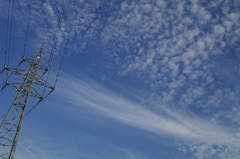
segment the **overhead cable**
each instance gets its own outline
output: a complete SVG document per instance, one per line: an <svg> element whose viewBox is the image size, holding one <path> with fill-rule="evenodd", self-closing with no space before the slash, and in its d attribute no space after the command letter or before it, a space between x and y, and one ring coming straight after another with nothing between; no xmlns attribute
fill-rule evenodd
<svg viewBox="0 0 240 159"><path fill-rule="evenodd" d="M57 27L53 41L52 49L51 50L49 59L48 64L48 72L47 74L46 81L48 81L49 74L51 67L51 65L53 58L56 47L57 42L59 34L59 33L61 26L63 15L63 14L65 10L67 0L63 0L63 1L59 17ZM33 109L35 109L42 100L38 100L40 101L30 109L25 115L25 116L29 114ZM46 87L44 87L43 94L44 96L46 89ZM49 92L47 96L43 97L45 99L53 90Z"/></svg>
<svg viewBox="0 0 240 159"><path fill-rule="evenodd" d="M80 3L80 0L78 0L78 3L77 3L73 18L71 24L70 30L69 30L67 39L64 49L61 60L59 68L57 74L54 86L54 89L56 85L58 80L59 74L61 69L65 54L66 54L66 50L68 45L71 33L71 32L73 28L77 13L78 8ZM25 116L29 114L33 109L35 109L42 100L40 100L37 104L32 107L26 114ZM51 92L46 96L43 98L45 99ZM44 91L45 93L45 90Z"/></svg>
<svg viewBox="0 0 240 159"><path fill-rule="evenodd" d="M63 52L60 64L57 75L54 86L55 86L58 80L59 75L62 65L64 57L66 53L66 51L69 41L71 33L73 28L77 13L78 7L80 3L80 0L78 0L78 3L75 10L74 16L72 20L70 31L69 31L67 40L65 45L64 52Z"/></svg>
<svg viewBox="0 0 240 159"><path fill-rule="evenodd" d="M8 47L8 43L9 33L9 28L10 14L10 10L11 0L9 0L8 3L8 17L7 22L6 35L5 44L4 59L4 63L3 70L0 71L2 71L1 74L7 66L7 53L8 49L7 51ZM8 72L6 75L6 82L8 78Z"/></svg>
<svg viewBox="0 0 240 159"><path fill-rule="evenodd" d="M57 27L53 41L52 49L51 50L49 59L47 69L48 67L48 72L47 74L46 81L48 81L49 75L51 68L51 66L54 54L56 47L57 42L59 33L61 26L63 14L65 10L67 0L63 0L63 1L60 14L59 17ZM46 89L46 87L43 92L44 95Z"/></svg>
<svg viewBox="0 0 240 159"><path fill-rule="evenodd" d="M28 34L29 26L31 13L32 7L32 0L30 0L30 6L29 4L30 7L28 15L27 27L25 40L24 45L24 50L22 58L22 61L25 57L26 53L26 49Z"/></svg>
<svg viewBox="0 0 240 159"><path fill-rule="evenodd" d="M12 36L12 26L13 22L14 10L14 2L16 1L13 0L12 8L11 13L11 18L10 29L9 38L8 51L8 59L7 60L9 66L10 56L11 42Z"/></svg>

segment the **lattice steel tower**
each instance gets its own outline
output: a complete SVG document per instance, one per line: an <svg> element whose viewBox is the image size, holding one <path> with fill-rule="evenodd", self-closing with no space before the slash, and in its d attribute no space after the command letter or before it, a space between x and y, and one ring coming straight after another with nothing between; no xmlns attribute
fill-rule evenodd
<svg viewBox="0 0 240 159"><path fill-rule="evenodd" d="M40 103L44 98L44 92L41 96L33 86L36 84L50 89L50 92L54 90L54 87L52 86L38 74L38 70L43 70L45 74L49 69L41 63L42 59L42 51L39 52L34 59L26 59L22 61L25 62L31 67L27 70L16 69L10 68L4 68L5 70L10 72L14 74L23 79L23 83L10 83L6 82L6 86L7 85L18 91L15 99L7 113L0 126L0 159L13 159L18 141L23 120L25 115L28 102L30 96L38 98Z"/></svg>

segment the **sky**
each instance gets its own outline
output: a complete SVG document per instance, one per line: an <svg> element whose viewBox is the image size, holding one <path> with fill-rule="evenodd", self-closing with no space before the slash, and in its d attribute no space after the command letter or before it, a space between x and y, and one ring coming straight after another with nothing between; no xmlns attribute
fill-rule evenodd
<svg viewBox="0 0 240 159"><path fill-rule="evenodd" d="M24 119L15 158L20 159L153 159L237 159L240 155L240 64L240 1L234 0L115 0L108 1L82 0L73 0L68 0L64 12L48 81L53 85L70 32L70 37L60 74L55 90L37 107ZM51 51L63 0L32 0L32 7L27 37L26 58L34 58L42 46L43 54L43 63L47 64ZM26 35L30 0L19 0L14 2L14 9L8 67L15 68L21 60L24 51L24 43ZM8 1L0 1L0 68L4 63L8 15ZM17 93L7 86L0 94L0 117L7 111ZM0 84L5 82L6 71L0 75ZM8 81L15 81L14 74ZM28 109L32 107L33 102L29 102ZM77 6L75 21L73 17Z"/></svg>

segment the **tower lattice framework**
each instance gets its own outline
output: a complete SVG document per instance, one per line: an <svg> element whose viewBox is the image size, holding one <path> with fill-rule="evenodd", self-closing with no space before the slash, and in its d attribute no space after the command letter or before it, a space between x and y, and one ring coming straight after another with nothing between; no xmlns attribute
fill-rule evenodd
<svg viewBox="0 0 240 159"><path fill-rule="evenodd" d="M42 51L39 52L34 59L28 59L22 60L31 66L28 70L15 69L11 68L6 68L4 69L14 74L23 79L23 83L5 83L9 86L18 91L18 93L0 126L0 159L13 159L16 149L21 128L23 121L27 108L28 101L30 96L32 97L39 98L39 101L42 101L44 98L44 92L41 96L34 87L35 84L54 90L54 87L52 86L39 75L38 76L38 71L43 70L45 74L48 69L41 63L42 59Z"/></svg>

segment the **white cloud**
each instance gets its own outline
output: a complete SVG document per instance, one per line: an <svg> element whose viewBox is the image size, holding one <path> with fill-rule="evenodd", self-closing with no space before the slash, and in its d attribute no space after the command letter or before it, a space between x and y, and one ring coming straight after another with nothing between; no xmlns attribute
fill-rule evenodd
<svg viewBox="0 0 240 159"><path fill-rule="evenodd" d="M190 74L192 70L192 68L188 66L185 66L183 70L183 73L188 74Z"/></svg>
<svg viewBox="0 0 240 159"><path fill-rule="evenodd" d="M229 13L231 14L227 15L228 18L236 24L240 23L239 22L239 16L240 18L239 14L235 13Z"/></svg>
<svg viewBox="0 0 240 159"><path fill-rule="evenodd" d="M214 26L214 32L216 36L218 36L224 33L225 32L225 28L219 24L218 24Z"/></svg>
<svg viewBox="0 0 240 159"><path fill-rule="evenodd" d="M223 24L226 28L227 31L231 31L232 29L232 25L234 24L230 21L226 19L225 19L223 23Z"/></svg>
<svg viewBox="0 0 240 159"><path fill-rule="evenodd" d="M230 130L215 124L210 123L205 120L195 116L189 116L182 112L175 111L166 107L162 107L161 109L164 113L161 115L147 110L140 105L114 92L107 89L88 79L80 77L85 80L81 80L72 77L65 74L61 80L58 88L57 93L61 98L63 100L68 101L76 106L90 109L102 115L115 120L147 131L154 132L162 136L176 136L179 140L183 139L191 143L204 143L199 146L193 145L191 149L199 159L216 154L221 154L212 146L223 147L225 146L230 148L239 149L238 143L240 139L236 134L234 130ZM202 87L191 89L189 89L189 93L194 99L202 96L204 91ZM183 148L182 151L186 151Z"/></svg>
<svg viewBox="0 0 240 159"><path fill-rule="evenodd" d="M124 148L119 148L121 147L112 146L115 148L118 150L119 150L125 153L127 155L123 157L126 157L124 158L131 159L146 159L148 158L138 153L134 152L131 151Z"/></svg>
<svg viewBox="0 0 240 159"><path fill-rule="evenodd" d="M45 3L43 5L47 12L47 15L54 16L54 12L53 9L49 4Z"/></svg>
<svg viewBox="0 0 240 159"><path fill-rule="evenodd" d="M205 43L204 42L199 40L197 43L198 46L201 51L205 49Z"/></svg>
<svg viewBox="0 0 240 159"><path fill-rule="evenodd" d="M198 3L198 0L190 0L191 2L191 3L195 4Z"/></svg>
<svg viewBox="0 0 240 159"><path fill-rule="evenodd" d="M15 158L22 159L43 159L41 158L49 159L53 159L56 157L49 152L44 149L41 145L42 144L37 143L37 141L35 140L33 140L26 138L19 142L18 147L15 154Z"/></svg>
<svg viewBox="0 0 240 159"><path fill-rule="evenodd" d="M178 150L183 152L186 153L187 151L185 146L182 146L178 148Z"/></svg>
<svg viewBox="0 0 240 159"><path fill-rule="evenodd" d="M211 83L213 81L213 77L211 76L207 76L206 79L207 83Z"/></svg>
<svg viewBox="0 0 240 159"><path fill-rule="evenodd" d="M217 158L222 159L230 158L231 159L236 159L238 158L240 154L239 155L239 150L231 147L227 148L223 146L224 147L218 147L217 149L213 146L215 145L204 144L200 144L198 145L194 145L190 146L190 150L195 154L193 155L199 159Z"/></svg>

